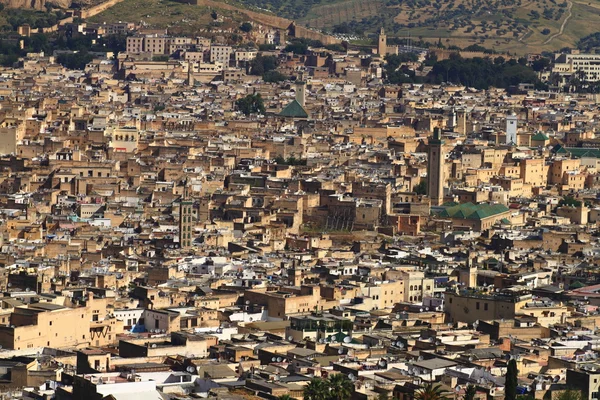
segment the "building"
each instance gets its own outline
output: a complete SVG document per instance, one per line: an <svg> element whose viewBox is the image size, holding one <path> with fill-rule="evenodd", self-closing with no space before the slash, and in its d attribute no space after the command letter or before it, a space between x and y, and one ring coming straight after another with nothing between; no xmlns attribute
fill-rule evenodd
<svg viewBox="0 0 600 400"><path fill-rule="evenodd" d="M233 50L231 46L221 45L211 45L210 50L210 63L221 63L226 66L229 66L231 57Z"/></svg>
<svg viewBox="0 0 600 400"><path fill-rule="evenodd" d="M575 77L585 81L594 82L600 80L600 54L590 54L580 53L576 50L573 50L569 53L557 53L555 56L552 68L552 73L558 75L561 79L561 84L567 84L571 77Z"/></svg>
<svg viewBox="0 0 600 400"><path fill-rule="evenodd" d="M532 295L527 292L520 293L507 290L494 294L467 289L459 292L448 291L444 293L445 300L444 305L444 309L449 321L472 323L479 320L486 321L491 320L514 319L516 314L532 299Z"/></svg>

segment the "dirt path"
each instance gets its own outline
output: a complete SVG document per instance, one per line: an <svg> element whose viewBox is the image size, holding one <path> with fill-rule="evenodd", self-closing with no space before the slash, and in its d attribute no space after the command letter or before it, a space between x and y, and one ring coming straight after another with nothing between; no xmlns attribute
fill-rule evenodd
<svg viewBox="0 0 600 400"><path fill-rule="evenodd" d="M554 39L559 36L563 34L565 26L572 15L572 8L573 4L571 0L567 0L568 4L567 15L565 19L562 23L560 29L558 33L554 34L545 41L544 40L543 44L547 44Z"/></svg>

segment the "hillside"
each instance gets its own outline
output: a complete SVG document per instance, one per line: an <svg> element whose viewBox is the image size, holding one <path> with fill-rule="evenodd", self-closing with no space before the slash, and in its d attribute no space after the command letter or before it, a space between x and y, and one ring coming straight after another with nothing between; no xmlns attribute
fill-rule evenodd
<svg viewBox="0 0 600 400"><path fill-rule="evenodd" d="M141 23L151 28L169 28L171 33L194 34L201 30L218 26L223 28L237 26L247 19L240 15L224 9L215 10L208 7L180 3L168 0L126 0L87 20L100 23L105 22L124 21ZM226 16L218 25L211 16L213 10L221 16Z"/></svg>
<svg viewBox="0 0 600 400"><path fill-rule="evenodd" d="M328 31L361 35L377 32L382 25L390 36L414 38L436 43L441 40L444 45L456 45L462 47L478 44L491 49L522 53L573 47L580 38L600 30L600 0L389 0L240 0L245 6L274 13L283 17L292 18L304 25Z"/></svg>

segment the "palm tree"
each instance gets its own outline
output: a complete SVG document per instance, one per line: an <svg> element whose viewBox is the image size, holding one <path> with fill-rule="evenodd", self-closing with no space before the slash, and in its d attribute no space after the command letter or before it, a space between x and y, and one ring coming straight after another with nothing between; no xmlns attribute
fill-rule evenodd
<svg viewBox="0 0 600 400"><path fill-rule="evenodd" d="M433 384L429 384L415 393L414 400L448 400L448 392L443 389L440 384L433 386Z"/></svg>
<svg viewBox="0 0 600 400"><path fill-rule="evenodd" d="M315 378L310 379L311 380L305 388L304 391L304 399L309 400L328 400L329 388L328 382L320 378Z"/></svg>
<svg viewBox="0 0 600 400"><path fill-rule="evenodd" d="M329 398L335 400L346 400L350 398L355 388L353 383L346 375L340 374L336 374L328 377L328 383L330 394Z"/></svg>

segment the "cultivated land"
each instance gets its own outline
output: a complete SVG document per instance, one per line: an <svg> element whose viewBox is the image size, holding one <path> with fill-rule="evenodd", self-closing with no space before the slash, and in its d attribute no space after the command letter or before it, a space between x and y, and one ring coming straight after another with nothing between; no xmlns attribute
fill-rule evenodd
<svg viewBox="0 0 600 400"><path fill-rule="evenodd" d="M309 27L331 31L337 25L347 23L351 31L363 31L367 34L377 32L382 25L390 36L419 38L436 43L441 39L443 44L464 47L474 44L479 44L491 49L520 53L558 50L564 47L574 47L579 38L600 30L600 0L375 0L311 1L289 0L241 0L241 3L253 9L272 12L283 17L291 18Z"/></svg>

